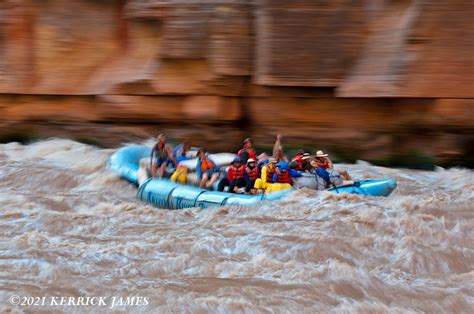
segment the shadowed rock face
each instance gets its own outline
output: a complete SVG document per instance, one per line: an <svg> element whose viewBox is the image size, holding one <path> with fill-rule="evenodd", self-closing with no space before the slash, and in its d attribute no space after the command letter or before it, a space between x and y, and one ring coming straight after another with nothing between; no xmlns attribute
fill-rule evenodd
<svg viewBox="0 0 474 314"><path fill-rule="evenodd" d="M300 143L312 144L315 137L322 143L329 139L338 148L357 147L361 157L392 153L404 149L416 148L437 156L462 156L474 126L474 109L472 82L474 81L472 3L465 0L441 1L378 1L244 0L104 1L76 0L22 1L8 0L0 3L0 94L0 113L3 123L22 123L34 121L52 121L65 124L80 123L185 123L205 125L219 123L237 126L266 143L279 130Z"/></svg>
<svg viewBox="0 0 474 314"><path fill-rule="evenodd" d="M256 82L265 85L294 86L337 86L340 81L347 73L354 62L367 38L367 16L363 2L343 1L322 1L300 0L294 1L260 0L257 14L256 25L257 39Z"/></svg>
<svg viewBox="0 0 474 314"><path fill-rule="evenodd" d="M343 81L338 90L340 96L359 97L434 97L447 98L451 97L472 98L474 94L472 83L474 79L474 61L472 55L474 47L474 27L472 27L472 16L474 12L474 6L472 2L460 0L448 1L433 0L429 1L407 1L394 4L377 13L378 22L374 23L373 34L370 41L364 48L363 52L356 62L351 72Z"/></svg>

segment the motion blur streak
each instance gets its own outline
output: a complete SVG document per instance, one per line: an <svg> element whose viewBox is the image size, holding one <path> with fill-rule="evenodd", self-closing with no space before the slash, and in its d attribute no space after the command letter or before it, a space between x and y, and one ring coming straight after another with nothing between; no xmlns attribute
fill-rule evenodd
<svg viewBox="0 0 474 314"><path fill-rule="evenodd" d="M346 168L357 178L393 177L400 183L397 191L389 198L373 198L354 195L338 195L302 190L279 202L261 204L253 208L233 206L176 211L160 210L136 201L134 188L107 171L106 160L114 152L66 140L52 140L22 146L14 142L0 146L0 309L3 313L11 307L7 302L9 295L42 296L58 295L83 296L125 296L138 295L150 298L150 304L138 310L144 312L168 311L179 312L284 312L347 311L364 313L389 311L471 312L474 306L474 214L474 176L472 171L456 169L427 172L374 167L361 162ZM85 309L67 309L73 312Z"/></svg>

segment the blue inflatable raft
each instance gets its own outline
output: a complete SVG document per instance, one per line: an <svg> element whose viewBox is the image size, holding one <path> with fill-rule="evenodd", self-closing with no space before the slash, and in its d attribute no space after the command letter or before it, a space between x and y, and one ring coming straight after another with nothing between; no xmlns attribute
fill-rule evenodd
<svg viewBox="0 0 474 314"><path fill-rule="evenodd" d="M211 206L218 206L235 204L244 205L253 205L263 200L275 200L279 199L293 191L292 189L283 190L268 194L250 195L211 191L192 186L179 184L166 179L149 178L139 186L137 197L141 200L160 208L179 209L194 207L198 207L205 208ZM151 152L151 148L143 146L128 146L120 149L109 158L109 167L121 177L132 183L138 185L138 179L139 161L143 158L149 157ZM375 196L388 196L397 186L396 181L391 179L385 180L370 180L358 181L358 185L348 185L330 189L328 191L336 193L348 193Z"/></svg>

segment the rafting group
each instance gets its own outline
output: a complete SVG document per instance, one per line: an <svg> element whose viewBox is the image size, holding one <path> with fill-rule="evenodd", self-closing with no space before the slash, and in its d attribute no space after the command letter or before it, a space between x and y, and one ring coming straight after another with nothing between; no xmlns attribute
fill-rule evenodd
<svg viewBox="0 0 474 314"><path fill-rule="evenodd" d="M277 135L272 154L262 153L257 155L250 138L246 138L243 142L243 146L236 155L231 155L230 165L225 163L220 166L213 159L213 155L209 155L205 148L200 148L194 156L189 141L183 142L172 149L168 143L164 134L160 134L151 151L150 157L140 161L139 182L151 177L158 178L169 176L171 181L185 184L193 183L201 188L236 193L256 194L261 193L269 193L295 186L296 182L301 182L302 177L311 177L316 184L313 188L320 190L353 183L352 179L345 170L336 170L328 155L319 149L314 156L300 149L295 156L289 159L284 154L281 143L282 135ZM190 172L195 169L194 180L190 180ZM192 165L189 160L196 160Z"/></svg>

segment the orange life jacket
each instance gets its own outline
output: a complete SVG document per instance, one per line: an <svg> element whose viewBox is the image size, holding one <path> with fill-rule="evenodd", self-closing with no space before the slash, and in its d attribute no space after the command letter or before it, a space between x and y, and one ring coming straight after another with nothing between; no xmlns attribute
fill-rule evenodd
<svg viewBox="0 0 474 314"><path fill-rule="evenodd" d="M201 160L201 170L202 172L206 172L206 171L214 169L214 165L212 161L210 159L206 158L207 159Z"/></svg>

